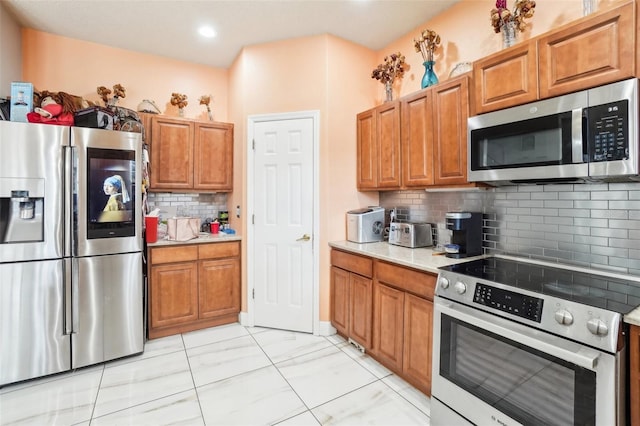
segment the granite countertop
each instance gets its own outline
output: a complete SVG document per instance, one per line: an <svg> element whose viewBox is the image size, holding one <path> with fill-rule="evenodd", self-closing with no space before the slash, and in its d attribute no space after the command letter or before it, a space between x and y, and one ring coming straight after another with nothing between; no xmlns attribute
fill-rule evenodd
<svg viewBox="0 0 640 426"><path fill-rule="evenodd" d="M459 259L448 258L444 255L433 255L434 252L433 247L429 248L417 248L413 249L389 244L387 242L365 243L361 244L348 241L337 241L328 243L330 247L387 261L401 265L437 274L439 267L467 261L483 257L481 256ZM640 326L640 306L623 317L625 322L633 325Z"/></svg>
<svg viewBox="0 0 640 426"><path fill-rule="evenodd" d="M241 236L234 234L225 234L222 232L215 234L201 232L198 237L190 240L184 241L174 241L166 239L166 237L163 238L154 243L148 243L148 247L155 247L177 245L202 244L207 243L215 243L235 241L240 241L242 240Z"/></svg>
<svg viewBox="0 0 640 426"><path fill-rule="evenodd" d="M421 248L409 248L393 245L386 242L365 243L361 244L348 241L329 242L330 247L367 256L435 274L438 274L438 268L444 266L467 261L483 257L483 256L470 257L460 259L448 258L444 254L434 255L435 251L433 247Z"/></svg>

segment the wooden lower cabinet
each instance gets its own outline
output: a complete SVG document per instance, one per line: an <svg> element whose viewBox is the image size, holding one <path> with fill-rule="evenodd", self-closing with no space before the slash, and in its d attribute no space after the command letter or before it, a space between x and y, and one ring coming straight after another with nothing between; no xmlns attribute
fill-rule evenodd
<svg viewBox="0 0 640 426"><path fill-rule="evenodd" d="M331 293L330 303L331 317L331 322L340 335L350 339L363 346L367 351L372 349L372 306L373 302L372 259L332 249L331 256L331 275L330 279Z"/></svg>
<svg viewBox="0 0 640 426"><path fill-rule="evenodd" d="M196 262L180 262L178 263L164 264L156 266L151 269L150 281L152 285L151 292L154 296L150 308L151 316L150 327L154 329L181 324L197 320L198 316L197 304L198 298L198 279Z"/></svg>
<svg viewBox="0 0 640 426"><path fill-rule="evenodd" d="M224 243L196 244L159 247L150 247L149 252L149 326L148 335L151 339L238 321L240 309L240 242L226 242Z"/></svg>
<svg viewBox="0 0 640 426"><path fill-rule="evenodd" d="M630 369L629 373L630 383L629 382L630 394L629 404L630 408L630 425L640 425L640 326L631 325L629 334L630 336L629 342L630 346L630 358L629 363Z"/></svg>
<svg viewBox="0 0 640 426"><path fill-rule="evenodd" d="M376 260L374 266L374 336L372 356L425 394L430 395L431 391L432 330L433 324L433 293L435 289L436 276L431 274Z"/></svg>
<svg viewBox="0 0 640 426"><path fill-rule="evenodd" d="M404 334L403 357L403 373L406 379L426 394L430 395L431 385L432 343L433 313L433 302L407 293L404 306Z"/></svg>

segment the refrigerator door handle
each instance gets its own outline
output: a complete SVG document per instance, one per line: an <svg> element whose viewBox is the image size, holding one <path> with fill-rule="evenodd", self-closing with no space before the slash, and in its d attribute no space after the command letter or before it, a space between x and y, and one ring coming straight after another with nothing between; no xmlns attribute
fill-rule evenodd
<svg viewBox="0 0 640 426"><path fill-rule="evenodd" d="M64 210L64 222L65 226L64 233L64 257L69 256L76 255L75 244L75 221L78 219L75 217L74 200L76 192L75 186L77 169L76 160L77 156L75 147L65 147L64 156L65 167L64 180L64 187L69 189L64 194L63 206Z"/></svg>
<svg viewBox="0 0 640 426"><path fill-rule="evenodd" d="M71 334L73 332L72 317L72 288L71 265L71 259L63 259L63 283L64 305L64 334L67 335Z"/></svg>
<svg viewBox="0 0 640 426"><path fill-rule="evenodd" d="M72 293L72 333L77 333L79 329L79 282L78 259L74 258L71 261Z"/></svg>

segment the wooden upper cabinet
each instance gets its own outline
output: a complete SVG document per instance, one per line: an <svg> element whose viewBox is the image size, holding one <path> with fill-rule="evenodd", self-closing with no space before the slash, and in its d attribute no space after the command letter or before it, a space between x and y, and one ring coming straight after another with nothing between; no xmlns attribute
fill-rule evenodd
<svg viewBox="0 0 640 426"><path fill-rule="evenodd" d="M467 177L467 120L469 116L469 76L462 76L437 85L433 89L433 108L434 160L435 173L434 184L439 185L457 185L468 184Z"/></svg>
<svg viewBox="0 0 640 426"><path fill-rule="evenodd" d="M157 115L151 118L151 132L148 139L151 158L150 191L219 192L233 191L233 159L234 127L232 123L206 122Z"/></svg>
<svg viewBox="0 0 640 426"><path fill-rule="evenodd" d="M376 137L378 145L378 185L379 189L399 189L401 185L401 174L400 170L401 162L400 125L400 105L398 101L391 101L380 106L375 110L376 118Z"/></svg>
<svg viewBox="0 0 640 426"><path fill-rule="evenodd" d="M371 190L399 189L401 185L400 163L401 159L400 146L400 108L399 101L391 101L372 109L363 112L357 115L357 188L364 191Z"/></svg>
<svg viewBox="0 0 640 426"><path fill-rule="evenodd" d="M196 123L195 128L194 155L194 181L193 185L194 189L204 190L229 191L233 189L233 134L234 128L232 124L212 122L210 123Z"/></svg>
<svg viewBox="0 0 640 426"><path fill-rule="evenodd" d="M160 116L154 116L152 120L152 138L150 142L151 166L150 178L151 190L160 189L193 189L193 141L194 128L193 123L182 119Z"/></svg>
<svg viewBox="0 0 640 426"><path fill-rule="evenodd" d="M357 115L357 188L360 190L373 190L377 189L377 143L375 139L376 131L376 124L375 120L374 109L370 109Z"/></svg>
<svg viewBox="0 0 640 426"><path fill-rule="evenodd" d="M617 7L606 9L580 19L537 37L476 61L473 66L475 99L473 111L474 115L574 92L633 77L640 77L640 11L637 2L630 1Z"/></svg>
<svg viewBox="0 0 640 426"><path fill-rule="evenodd" d="M425 187L434 184L433 143L433 117L432 94L431 90L425 89L401 99L402 174L402 185L407 188L418 187Z"/></svg>
<svg viewBox="0 0 640 426"><path fill-rule="evenodd" d="M608 11L584 18L568 27L545 35L538 39L540 98L546 98L581 90L633 77L635 65L632 59L634 54L635 33L634 4L629 3Z"/></svg>
<svg viewBox="0 0 640 426"><path fill-rule="evenodd" d="M535 101L538 97L537 56L536 41L530 41L517 44L500 52L486 57L473 63L473 73L475 88L475 102L474 115Z"/></svg>

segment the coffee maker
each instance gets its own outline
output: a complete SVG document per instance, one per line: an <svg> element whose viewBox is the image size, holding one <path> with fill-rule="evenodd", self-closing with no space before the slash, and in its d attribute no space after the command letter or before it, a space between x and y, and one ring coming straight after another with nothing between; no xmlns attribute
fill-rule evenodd
<svg viewBox="0 0 640 426"><path fill-rule="evenodd" d="M451 243L445 246L446 256L452 258L463 258L482 254L482 213L474 212L449 212L445 214L446 224L446 228L452 231Z"/></svg>

